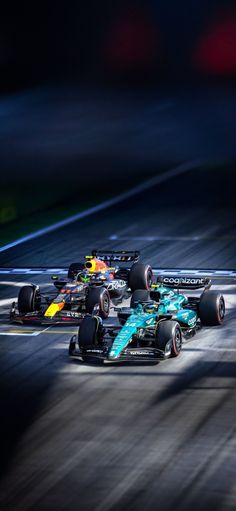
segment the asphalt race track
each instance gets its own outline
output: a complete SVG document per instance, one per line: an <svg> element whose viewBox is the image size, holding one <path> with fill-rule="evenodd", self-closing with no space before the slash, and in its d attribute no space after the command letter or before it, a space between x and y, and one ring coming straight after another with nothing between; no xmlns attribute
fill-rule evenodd
<svg viewBox="0 0 236 511"><path fill-rule="evenodd" d="M214 284L225 294L227 310L224 327L204 328L186 343L180 356L157 364L130 364L91 365L67 359L68 342L75 328L68 327L36 328L9 325L7 318L9 304L18 293L20 282L34 281L47 287L47 276L31 276L15 277L1 275L0 351L1 355L1 455L2 477L0 487L0 507L1 511L56 510L115 511L122 510L165 510L187 511L191 509L233 511L236 507L236 335L236 281L218 281ZM236 269L236 253L235 181L233 172L223 174L212 169L207 172L194 171L174 179L117 206L0 254L0 266L65 265L80 259L93 248L141 249L143 260L155 266L171 267Z"/></svg>

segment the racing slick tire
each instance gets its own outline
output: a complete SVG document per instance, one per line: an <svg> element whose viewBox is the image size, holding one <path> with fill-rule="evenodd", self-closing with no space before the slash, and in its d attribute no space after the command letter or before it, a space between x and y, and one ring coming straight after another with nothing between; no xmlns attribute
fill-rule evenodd
<svg viewBox="0 0 236 511"><path fill-rule="evenodd" d="M74 335L70 340L69 344L69 348L68 350L69 356L73 356L73 354L76 348L76 343L75 338L76 336Z"/></svg>
<svg viewBox="0 0 236 511"><path fill-rule="evenodd" d="M182 348L182 334L181 329L179 323L171 320L164 320L159 323L156 334L155 347L163 351L166 357L176 357L179 355Z"/></svg>
<svg viewBox="0 0 236 511"><path fill-rule="evenodd" d="M78 336L78 344L81 350L85 349L85 351L87 347L94 346L98 345L99 341L99 330L100 324L97 317L85 316L82 321L79 329Z"/></svg>
<svg viewBox="0 0 236 511"><path fill-rule="evenodd" d="M136 289L131 296L130 305L131 308L135 308L139 302L146 301L150 300L150 294L148 290L146 289Z"/></svg>
<svg viewBox="0 0 236 511"><path fill-rule="evenodd" d="M199 308L199 315L201 322L204 326L215 326L220 325L224 322L225 308L225 303L224 298L221 294L216 291L210 290L206 290L208 291L203 292L200 297Z"/></svg>
<svg viewBox="0 0 236 511"><path fill-rule="evenodd" d="M129 274L129 286L133 292L138 289L146 289L146 290L150 289L152 283L152 279L153 275L151 266L147 264L138 263L134 263L131 268Z"/></svg>
<svg viewBox="0 0 236 511"><path fill-rule="evenodd" d="M79 272L79 271L84 270L84 264L82 263L71 263L68 270L68 278L73 279L76 277Z"/></svg>
<svg viewBox="0 0 236 511"><path fill-rule="evenodd" d="M40 309L40 296L39 292L37 297L37 292L35 287L31 285L26 285L21 288L19 292L18 299L18 307L19 313L25 314L31 312L33 312Z"/></svg>
<svg viewBox="0 0 236 511"><path fill-rule="evenodd" d="M92 287L88 289L88 292L86 300L86 312L90 314L94 313L94 309L98 306L98 313L96 310L96 314L97 312L101 318L105 319L109 316L110 308L110 296L108 290L104 287Z"/></svg>

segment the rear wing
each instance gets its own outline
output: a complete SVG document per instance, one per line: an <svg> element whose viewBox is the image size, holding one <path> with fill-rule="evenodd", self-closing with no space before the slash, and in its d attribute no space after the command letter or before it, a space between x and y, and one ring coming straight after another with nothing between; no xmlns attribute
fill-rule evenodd
<svg viewBox="0 0 236 511"><path fill-rule="evenodd" d="M156 282L160 284L162 283L168 287L183 289L192 289L209 288L213 280L216 285L216 281L236 281L236 269L192 269L194 268L188 269L180 268L176 269L166 268L154 268L153 273L156 278Z"/></svg>
<svg viewBox="0 0 236 511"><path fill-rule="evenodd" d="M205 269L191 268L187 269L181 268L167 268L161 267L163 268L153 268L154 275L171 277L175 276L192 277L206 277L214 279L225 279L236 280L236 269Z"/></svg>
<svg viewBox="0 0 236 511"><path fill-rule="evenodd" d="M125 263L136 262L138 261L140 256L140 252L138 251L125 251L102 250L98 250L94 249L93 251L92 249L92 257L96 257L101 260L105 262L120 262Z"/></svg>
<svg viewBox="0 0 236 511"><path fill-rule="evenodd" d="M236 281L236 270L206 269L186 269L180 268L178 269L162 268L159 269L153 269L153 273L156 277L157 284L162 284L168 287L178 289L187 289L191 290L203 288L207 289L210 288L212 280L219 280L223 281L225 280Z"/></svg>

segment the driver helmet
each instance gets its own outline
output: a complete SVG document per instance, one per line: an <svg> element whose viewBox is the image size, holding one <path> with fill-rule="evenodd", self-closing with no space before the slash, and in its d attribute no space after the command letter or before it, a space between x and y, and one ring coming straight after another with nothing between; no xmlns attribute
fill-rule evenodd
<svg viewBox="0 0 236 511"><path fill-rule="evenodd" d="M99 273L104 272L108 270L108 268L105 262L95 257L89 257L88 255L88 260L86 261L85 266L88 272L95 273L93 272Z"/></svg>
<svg viewBox="0 0 236 511"><path fill-rule="evenodd" d="M148 304L144 306L144 312L148 313L152 313L156 311L158 307L158 306L155 302L152 302L148 303Z"/></svg>
<svg viewBox="0 0 236 511"><path fill-rule="evenodd" d="M90 281L90 277L87 272L83 272L83 271L79 273L78 274L77 279L80 281L84 282L88 282Z"/></svg>

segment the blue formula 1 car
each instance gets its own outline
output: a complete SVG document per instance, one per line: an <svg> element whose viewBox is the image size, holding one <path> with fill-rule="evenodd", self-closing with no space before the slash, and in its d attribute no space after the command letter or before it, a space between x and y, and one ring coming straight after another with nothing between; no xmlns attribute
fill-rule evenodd
<svg viewBox="0 0 236 511"><path fill-rule="evenodd" d="M131 298L130 307L123 307L114 309L118 312L119 325L110 325L103 323L100 317L88 315L84 317L79 329L78 336L72 336L69 347L69 356L81 357L84 361L94 358L111 361L132 360L137 359L142 361L163 359L178 356L182 347L182 339L192 335L203 325L208 326L221 325L224 319L225 311L225 304L223 296L218 292L210 290L211 284L209 278L176 277L178 278L159 277L156 284L152 285L151 290L135 290ZM184 295L180 293L180 288L191 290L205 288L200 297Z"/></svg>
<svg viewBox="0 0 236 511"><path fill-rule="evenodd" d="M72 263L69 267L67 277L52 276L54 289L44 294L36 284L25 285L20 289L17 303L13 302L10 313L10 321L21 323L60 324L79 324L86 313L92 314L97 313L103 320L109 316L111 305L117 305L129 297L135 289L149 289L153 280L152 269L150 265L139 262L139 251L107 251L93 250L91 255L85 257L85 262Z"/></svg>

